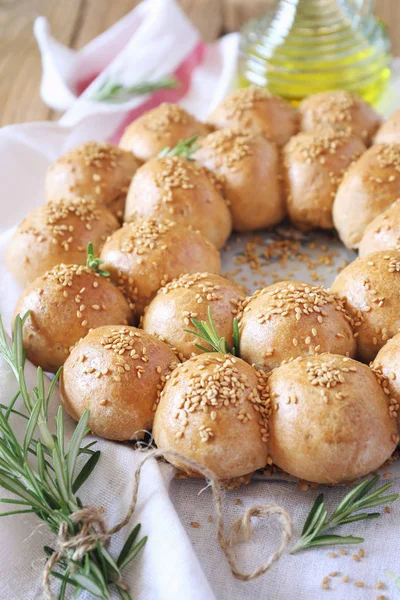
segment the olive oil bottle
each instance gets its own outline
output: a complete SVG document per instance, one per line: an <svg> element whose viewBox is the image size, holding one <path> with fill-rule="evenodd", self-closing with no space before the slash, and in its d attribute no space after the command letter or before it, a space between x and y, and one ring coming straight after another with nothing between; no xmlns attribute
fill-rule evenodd
<svg viewBox="0 0 400 600"><path fill-rule="evenodd" d="M283 97L296 104L310 94L332 89L345 89L357 93L370 103L376 102L383 90L390 75L390 44L385 25L373 15L373 0L272 0L264 17L251 21L244 27L241 37L239 65L239 86L255 85L265 87L272 93Z"/></svg>

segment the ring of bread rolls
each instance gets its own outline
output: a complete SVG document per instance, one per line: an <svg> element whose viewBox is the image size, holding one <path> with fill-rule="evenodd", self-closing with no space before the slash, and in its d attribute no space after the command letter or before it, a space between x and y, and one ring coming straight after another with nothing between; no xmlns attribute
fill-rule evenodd
<svg viewBox="0 0 400 600"><path fill-rule="evenodd" d="M229 203L233 222L233 230L238 231L251 231L275 225L281 222L285 215L285 206L280 181L281 177L278 150L275 144L265 138L260 134L255 134L242 129L231 129L227 128L213 132L199 141L200 148L194 153L194 158L210 170L222 181L224 194Z"/></svg>
<svg viewBox="0 0 400 600"><path fill-rule="evenodd" d="M239 286L220 276L212 273L196 273L189 275L184 275L172 281L158 291L157 295L145 309L141 325L144 330L168 343L176 352L180 360L184 360L202 352L195 345L196 337L185 330L190 329L195 330L191 322L192 318L202 321L208 321L208 309L210 308L214 324L218 334L226 339L230 348L233 344L233 319L237 312L239 303L243 297L243 293ZM201 340L201 345L207 347L207 343Z"/></svg>
<svg viewBox="0 0 400 600"><path fill-rule="evenodd" d="M338 296L345 300L345 305L354 315L355 336L357 340L357 357L364 362L372 361L378 352L386 342L400 331L400 313L399 309L400 287L400 251L388 250L374 253L365 257L359 257L340 272L330 289Z"/></svg>
<svg viewBox="0 0 400 600"><path fill-rule="evenodd" d="M352 319L344 308L344 302L323 288L296 281L289 280L276 283L258 291L243 302L239 316L240 346L240 355L246 361L268 371L278 367L282 362L301 356L311 356L318 353L329 352L351 356L355 355L356 345L352 328Z"/></svg>
<svg viewBox="0 0 400 600"><path fill-rule="evenodd" d="M377 144L368 149L347 171L338 189L333 206L333 218L334 224L344 245L350 248L357 248L366 228L373 219L400 197L400 144Z"/></svg>
<svg viewBox="0 0 400 600"><path fill-rule="evenodd" d="M208 129L206 125L198 121L182 107L176 104L168 103L163 103L155 108L147 112L132 122L125 130L120 142L120 148L131 152L142 161L146 161L155 156L162 150L167 147L175 147L178 142L196 135L204 135L208 133Z"/></svg>
<svg viewBox="0 0 400 600"><path fill-rule="evenodd" d="M333 225L332 210L333 202L339 185L347 168L365 151L365 147L360 138L344 131L328 126L320 126L313 130L300 133L293 137L283 149L284 180L285 184L288 216L297 229L305 230L316 228L331 229Z"/></svg>
<svg viewBox="0 0 400 600"><path fill-rule="evenodd" d="M132 327L105 326L94 329L75 346L65 363L60 380L60 393L63 406L69 415L78 421L86 409L90 409L89 426L94 434L112 440L126 441L143 438L145 432L151 429L155 407L167 374L176 366L177 360L173 352L166 344L142 331Z"/></svg>
<svg viewBox="0 0 400 600"><path fill-rule="evenodd" d="M83 266L61 264L39 277L24 290L17 303L14 316L19 315L23 316L26 312L30 311L23 330L23 343L27 353L27 358L36 365L40 365L45 371L56 372L65 361L75 344L92 329L104 325L126 325L131 322L132 314L128 302L120 291L106 278Z"/></svg>
<svg viewBox="0 0 400 600"><path fill-rule="evenodd" d="M212 174L193 161L180 156L171 157L156 157L148 161L140 167L133 178L128 192L125 210L125 221L152 218L161 221L167 219L176 221L184 225L191 225L202 232L217 248L221 248L226 242L232 230L232 222L229 209L215 182L211 179Z"/></svg>
<svg viewBox="0 0 400 600"><path fill-rule="evenodd" d="M111 277L123 291L125 295L135 306L136 315L141 315L145 307L154 297L157 291L171 280L185 273L194 273L207 271L218 274L220 270L220 257L218 252L208 239L199 231L172 221L165 221L159 222L153 219L148 219L131 223L127 223L108 238L101 251L101 258L104 262L104 269L110 273Z"/></svg>
<svg viewBox="0 0 400 600"><path fill-rule="evenodd" d="M376 134L374 139L374 143L377 144L386 143L384 144L393 143L400 143L400 110L397 110L388 120L381 125Z"/></svg>
<svg viewBox="0 0 400 600"><path fill-rule="evenodd" d="M359 255L364 256L376 252L386 250L400 250L400 199L399 199L378 215L366 228L359 245Z"/></svg>
<svg viewBox="0 0 400 600"><path fill-rule="evenodd" d="M336 484L357 479L380 467L392 454L399 440L396 421L389 410L389 403L375 375L368 366L346 357L330 354L323 354L312 357L301 357L274 370L268 380L271 408L269 422L269 450L273 463L292 475L313 482L327 484Z"/></svg>
<svg viewBox="0 0 400 600"><path fill-rule="evenodd" d="M230 128L238 128L245 129L254 133L261 133L268 139L272 140L279 146L283 146L298 130L298 122L297 111L283 99L272 95L266 90L255 87L248 87L235 91L220 102L206 120L217 129Z"/></svg>
<svg viewBox="0 0 400 600"><path fill-rule="evenodd" d="M309 131L320 125L331 125L338 129L345 130L361 138L365 144L369 144L381 122L381 118L371 105L364 101L357 95L345 90L331 90L311 95L304 99L300 104L298 108L300 119L300 129L303 131Z"/></svg>
<svg viewBox="0 0 400 600"><path fill-rule="evenodd" d="M106 208L89 199L76 198L69 200L62 199L42 205L32 210L19 226L8 247L6 260L9 269L20 285L25 286L53 267L59 264L71 264L86 265L86 251L88 243L92 242L96 251L100 250L107 237L119 228L119 223L112 213Z"/></svg>
<svg viewBox="0 0 400 600"><path fill-rule="evenodd" d="M49 167L45 180L46 197L48 201L56 201L63 198L68 199L79 197L91 198L99 204L103 204L120 219L122 219L127 191L132 178L139 164L133 154L105 142L87 142L71 150L62 156Z"/></svg>
<svg viewBox="0 0 400 600"><path fill-rule="evenodd" d="M264 398L265 394L264 376L240 359L218 353L206 353L190 359L176 368L167 379L159 400L154 420L153 433L157 446L162 449L172 449L210 469L222 480L230 480L250 474L256 470L265 466L268 454L267 417L267 409ZM176 459L170 461L178 468L193 476L197 475Z"/></svg>

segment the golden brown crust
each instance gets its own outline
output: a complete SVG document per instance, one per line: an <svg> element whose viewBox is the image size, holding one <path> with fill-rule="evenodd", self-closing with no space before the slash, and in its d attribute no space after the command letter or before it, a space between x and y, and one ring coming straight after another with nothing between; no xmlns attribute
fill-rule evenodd
<svg viewBox="0 0 400 600"><path fill-rule="evenodd" d="M400 143L400 110L397 110L388 120L381 125L376 134L374 141L374 143Z"/></svg>
<svg viewBox="0 0 400 600"><path fill-rule="evenodd" d="M28 359L36 365L40 366L46 371L55 372L65 361L75 344L92 329L104 325L127 325L132 320L132 314L127 301L119 290L107 279L82 266L60 264L37 279L27 287L20 297L16 305L14 317L18 314L22 316L29 310L30 314L23 328L23 340Z"/></svg>
<svg viewBox="0 0 400 600"><path fill-rule="evenodd" d="M200 148L194 155L195 159L213 172L223 183L224 194L228 201L232 215L234 231L251 231L275 225L282 221L285 215L285 206L280 181L280 159L276 145L259 134L250 133L244 129L231 129L227 128L210 134L199 141Z"/></svg>
<svg viewBox="0 0 400 600"><path fill-rule="evenodd" d="M387 398L373 373L367 366L345 357L329 354L308 358L299 358L273 371L268 381L271 401L271 412L269 424L270 438L270 454L274 463L290 474L311 482L333 484L354 480L365 475L378 468L389 458L396 447L398 440L396 421L391 415Z"/></svg>
<svg viewBox="0 0 400 600"><path fill-rule="evenodd" d="M218 129L236 127L244 128L254 133L261 133L267 138L282 146L298 131L298 122L297 111L281 98L271 95L265 90L255 87L248 87L234 92L222 101L208 117L208 122Z"/></svg>
<svg viewBox="0 0 400 600"><path fill-rule="evenodd" d="M375 358L371 366L377 376L381 386L389 401L389 409L394 417L397 418L398 425L400 425L400 333L389 340L381 349Z"/></svg>
<svg viewBox="0 0 400 600"><path fill-rule="evenodd" d="M268 371L277 367L284 361L301 356L309 356L325 352L354 356L356 348L352 327L352 319L343 306L343 302L323 288L296 281L282 281L258 291L244 302L239 317L240 343L240 355L246 361Z"/></svg>
<svg viewBox="0 0 400 600"><path fill-rule="evenodd" d="M184 225L191 225L202 232L217 248L221 248L227 240L231 232L232 224L230 213L225 200L210 177L206 169L193 161L177 156L177 157L152 158L139 168L131 183L128 194L125 211L125 221L147 218L155 218L161 221L167 219L176 221Z"/></svg>
<svg viewBox="0 0 400 600"><path fill-rule="evenodd" d="M283 150L284 162L284 179L286 191L287 208L290 219L297 228L304 230L315 228L331 229L333 227L332 206L338 187L346 170L366 149L363 143L359 138L344 131L338 130L328 126L321 126L312 131L299 133L290 140Z"/></svg>
<svg viewBox="0 0 400 600"><path fill-rule="evenodd" d="M366 256L372 253L385 250L400 250L400 199L389 206L385 211L381 213L367 226L365 230L359 246L359 256Z"/></svg>
<svg viewBox="0 0 400 600"><path fill-rule="evenodd" d="M70 200L61 200L42 205L31 211L19 226L9 245L7 252L7 265L16 280L24 287L58 263L85 265L87 243L92 242L96 252L99 252L107 237L119 228L119 223L110 211L103 206L97 204L92 200L78 198Z"/></svg>
<svg viewBox="0 0 400 600"><path fill-rule="evenodd" d="M87 142L69 151L52 164L48 170L45 182L46 196L48 201L56 201L63 198L68 199L79 197L91 198L99 204L103 204L120 219L122 218L127 191L132 178L139 165L133 154L105 142Z"/></svg>
<svg viewBox="0 0 400 600"><path fill-rule="evenodd" d="M338 190L333 207L333 218L335 226L343 243L350 248L358 247L363 234L369 223L378 215L400 197L400 144L377 144L368 149L348 170Z"/></svg>
<svg viewBox="0 0 400 600"><path fill-rule="evenodd" d="M246 475L266 465L267 455L267 409L265 401L265 385L264 376L238 358L217 353L208 353L192 358L181 365L167 378L167 382L161 394L154 421L153 434L158 447L164 449L173 449L209 468L223 481ZM175 459L172 463L190 475L196 475Z"/></svg>
<svg viewBox="0 0 400 600"><path fill-rule="evenodd" d="M206 135L208 131L206 126L195 119L195 118L179 105L170 103L162 103L157 107L149 111L131 123L125 130L120 142L120 147L131 152L141 160L146 161L155 156L162 150L167 147L173 148L180 140L184 140L196 135Z"/></svg>
<svg viewBox="0 0 400 600"><path fill-rule="evenodd" d="M112 278L123 290L126 296L134 303L137 314L141 315L145 307L153 298L158 290L171 280L185 273L201 272L206 270L210 272L220 273L220 256L215 247L198 231L171 221L159 222L149 219L132 223L127 223L107 240L101 252L101 258L105 261L103 267L110 272Z"/></svg>
<svg viewBox="0 0 400 600"><path fill-rule="evenodd" d="M95 329L79 342L72 351L64 366L60 384L60 392L63 406L73 419L78 420L86 409L90 410L89 426L94 434L110 439L124 441L142 438L145 430L151 430L156 401L165 382L165 377L176 365L176 357L167 345L148 334L133 327L122 327L108 326Z"/></svg>
<svg viewBox="0 0 400 600"><path fill-rule="evenodd" d="M301 102L298 109L300 118L300 129L303 131L309 131L320 125L331 125L339 129L343 129L348 131L359 137L368 145L371 141L375 133L381 122L381 118L371 106L356 95L344 90L333 90L311 95Z"/></svg>
<svg viewBox="0 0 400 600"><path fill-rule="evenodd" d="M339 273L331 288L332 292L345 299L347 308L355 313L355 328L357 340L357 357L365 363L373 360L386 341L398 333L400 329L400 313L399 309L400 287L400 251L389 250L375 253L368 256L358 258Z"/></svg>
<svg viewBox="0 0 400 600"><path fill-rule="evenodd" d="M195 346L195 342L207 347L207 343L186 332L185 328L195 331L190 319L195 318L201 321L209 321L208 314L208 308L210 308L217 332L220 336L225 338L229 346L233 346L233 319L237 312L239 302L243 297L243 292L237 285L222 277L211 273L198 273L190 275L186 275L174 280L159 290L152 302L146 307L142 322L143 329L149 333L155 335L173 347L182 361L202 352Z"/></svg>

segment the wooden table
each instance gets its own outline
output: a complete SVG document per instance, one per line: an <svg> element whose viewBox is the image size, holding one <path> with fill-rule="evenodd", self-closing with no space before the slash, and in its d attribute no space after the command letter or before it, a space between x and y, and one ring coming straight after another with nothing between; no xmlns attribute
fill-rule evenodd
<svg viewBox="0 0 400 600"><path fill-rule="evenodd" d="M34 19L40 15L46 16L50 23L52 34L61 42L73 48L79 48L113 24L136 5L140 0L0 0L0 125L25 121L54 119L60 116L43 104L39 94L41 70L40 58L32 29ZM206 40L213 40L224 32L238 29L245 20L262 12L270 0L179 0L182 6L199 29ZM394 56L400 55L400 0L377 0L377 12L388 24L392 39Z"/></svg>

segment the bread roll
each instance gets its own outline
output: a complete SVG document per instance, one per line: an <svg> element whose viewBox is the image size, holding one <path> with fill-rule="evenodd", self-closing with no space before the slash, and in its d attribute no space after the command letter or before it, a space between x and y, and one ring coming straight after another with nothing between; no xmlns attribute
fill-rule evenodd
<svg viewBox="0 0 400 600"><path fill-rule="evenodd" d="M23 343L27 353L27 358L36 365L41 366L44 371L56 372L65 361L75 344L92 329L104 325L127 325L133 317L128 302L120 291L108 279L97 274L87 267L61 264L55 267L44 275L38 278L27 287L18 300L14 315L24 315L29 309L30 313L23 329Z"/></svg>
<svg viewBox="0 0 400 600"><path fill-rule="evenodd" d="M344 309L343 302L323 288L296 281L289 280L273 284L257 292L242 304L242 311L239 316L240 344L240 355L246 361L268 371L277 367L284 361L301 356L311 356L318 353L329 352L351 356L355 356L356 344L353 335L351 318Z"/></svg>
<svg viewBox="0 0 400 600"><path fill-rule="evenodd" d="M171 280L183 274L201 272L206 270L212 273L220 273L220 256L215 247L198 231L171 221L158 222L151 219L125 224L125 225L108 239L101 252L101 257L104 261L103 268L111 273L111 277L123 290L125 294L135 306L136 314L141 315L145 307L154 297L157 291Z"/></svg>
<svg viewBox="0 0 400 600"><path fill-rule="evenodd" d="M344 131L328 126L321 126L309 132L300 133L293 137L284 148L284 177L289 218L298 229L305 230L316 228L331 229L333 225L332 212L332 205L339 185L347 168L365 151L365 146L359 138Z"/></svg>
<svg viewBox="0 0 400 600"><path fill-rule="evenodd" d="M381 126L378 130L374 139L374 143L400 143L400 108L385 122Z"/></svg>
<svg viewBox="0 0 400 600"><path fill-rule="evenodd" d="M392 338L381 348L371 366L377 376L382 388L388 399L389 403L389 409L393 417L397 419L398 425L400 425L400 337L399 333Z"/></svg>
<svg viewBox="0 0 400 600"><path fill-rule="evenodd" d="M133 179L128 193L125 214L125 221L147 218L152 218L161 221L167 219L173 220L184 225L191 225L202 232L217 248L221 248L227 240L231 232L232 222L229 210L223 197L206 170L195 162L179 156L174 157L153 158L140 167Z"/></svg>
<svg viewBox="0 0 400 600"><path fill-rule="evenodd" d="M45 183L47 201L55 201L80 197L86 197L94 200L99 204L103 204L121 220L123 214L126 196L130 182L138 166L138 162L131 152L127 152L105 142L87 142L69 151L52 164L47 173Z"/></svg>
<svg viewBox="0 0 400 600"><path fill-rule="evenodd" d="M120 147L131 152L142 161L146 161L155 156L162 150L167 147L173 148L180 140L184 140L196 135L205 135L208 131L207 127L198 121L182 107L176 104L168 103L163 103L155 108L147 112L132 122L125 130L120 142Z"/></svg>
<svg viewBox="0 0 400 600"><path fill-rule="evenodd" d="M360 256L366 256L372 253L385 250L400 250L400 200L397 200L381 213L372 221L368 225L365 230L359 246L359 252Z"/></svg>
<svg viewBox="0 0 400 600"><path fill-rule="evenodd" d="M338 190L333 207L333 216L334 224L343 243L350 248L357 248L366 228L371 221L400 197L400 144L391 144L389 145L374 145L357 160L348 170Z"/></svg>
<svg viewBox="0 0 400 600"><path fill-rule="evenodd" d="M362 139L364 143L369 144L381 122L381 118L374 109L357 95L345 90L332 90L311 95L302 101L298 108L300 120L300 129L303 131L309 131L320 125L331 125L338 129L345 130L354 134Z"/></svg>
<svg viewBox="0 0 400 600"><path fill-rule="evenodd" d="M161 394L154 421L153 433L157 446L162 449L172 449L210 469L222 480L229 480L247 475L265 466L268 454L267 439L267 416L264 398L265 392L262 375L240 359L218 353L207 353L192 358L181 365L170 375ZM193 476L197 475L178 460L169 460L178 468Z"/></svg>
<svg viewBox="0 0 400 600"><path fill-rule="evenodd" d="M400 251L389 250L374 253L366 257L358 258L339 273L331 288L333 292L346 301L346 306L355 313L355 335L357 339L357 354L359 359L367 363L374 359L379 350L388 340L400 331L400 313L399 309L400 287Z"/></svg>
<svg viewBox="0 0 400 600"><path fill-rule="evenodd" d="M143 438L145 432L151 429L157 400L165 381L166 376L176 365L176 357L167 345L148 334L133 327L106 326L94 329L76 345L65 363L60 382L60 393L63 406L73 419L78 420L86 409L90 410L89 426L93 434L112 440L125 441Z"/></svg>
<svg viewBox="0 0 400 600"><path fill-rule="evenodd" d="M239 302L243 297L243 292L237 285L222 277L211 273L197 273L186 275L174 280L159 290L157 294L145 310L142 322L143 329L149 333L155 335L173 347L182 361L202 352L194 345L197 343L207 348L207 343L192 334L186 332L185 329L196 331L191 322L191 318L208 322L208 308L210 308L213 320L219 336L224 337L231 349L233 342L233 319L237 312Z"/></svg>
<svg viewBox="0 0 400 600"><path fill-rule="evenodd" d="M263 89L255 87L249 87L235 91L223 100L208 117L208 122L218 129L236 127L244 128L254 133L261 133L267 138L282 146L298 131L298 120L296 110L280 97L273 96Z"/></svg>
<svg viewBox="0 0 400 600"><path fill-rule="evenodd" d="M225 129L216 131L201 139L199 143L200 148L194 155L195 159L213 172L223 183L224 194L229 203L233 221L233 227L235 231L251 231L275 225L282 221L285 215L285 206L280 183L280 160L277 147L274 143L266 139L260 134L248 132L243 129Z"/></svg>
<svg viewBox="0 0 400 600"><path fill-rule="evenodd" d="M103 206L97 204L92 200L78 198L71 200L61 200L40 206L32 210L19 226L8 247L6 260L9 269L20 285L25 286L54 266L62 263L86 265L86 249L89 242L93 243L97 253L108 236L119 228L119 223L110 211Z"/></svg>
<svg viewBox="0 0 400 600"><path fill-rule="evenodd" d="M308 358L299 358L274 370L269 379L271 410L269 425L270 443L270 454L274 463L290 474L308 481L324 484L336 484L357 479L377 469L391 456L398 442L396 421L391 415L387 398L372 371L365 365L340 355L324 354Z"/></svg>

